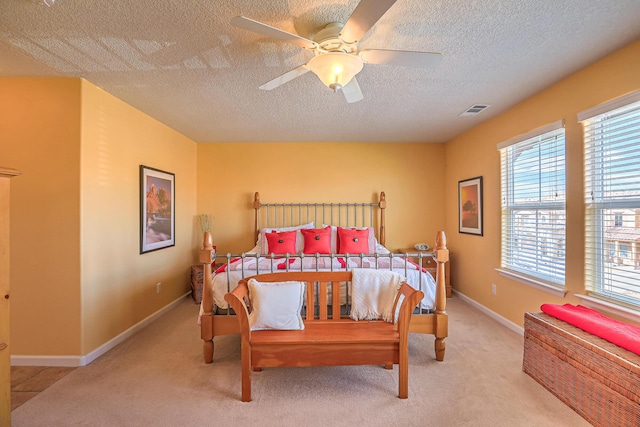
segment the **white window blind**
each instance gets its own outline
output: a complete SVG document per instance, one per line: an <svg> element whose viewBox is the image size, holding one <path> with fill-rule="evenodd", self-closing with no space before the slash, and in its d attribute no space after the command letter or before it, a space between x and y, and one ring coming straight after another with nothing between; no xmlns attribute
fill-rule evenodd
<svg viewBox="0 0 640 427"><path fill-rule="evenodd" d="M587 290L594 294L640 307L640 101L640 93L625 97L628 104L620 107L619 99L599 107L598 114L582 113L584 132L585 154L585 257L585 276ZM609 105L610 111L603 112Z"/></svg>
<svg viewBox="0 0 640 427"><path fill-rule="evenodd" d="M565 281L566 211L565 158L565 134L561 122L540 128L537 135L531 136L536 131L526 134L526 139L515 138L499 145L501 156L502 205L502 256L501 267L549 284L564 286Z"/></svg>

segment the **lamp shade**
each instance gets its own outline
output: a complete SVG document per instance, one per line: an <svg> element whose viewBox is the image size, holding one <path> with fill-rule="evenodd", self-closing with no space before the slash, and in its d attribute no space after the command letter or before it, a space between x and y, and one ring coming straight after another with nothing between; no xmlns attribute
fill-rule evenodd
<svg viewBox="0 0 640 427"><path fill-rule="evenodd" d="M349 54L342 52L331 52L323 54L317 55L310 60L307 65L320 79L324 84L334 90L337 90L347 85L355 75L359 73L363 67L363 60L358 56Z"/></svg>

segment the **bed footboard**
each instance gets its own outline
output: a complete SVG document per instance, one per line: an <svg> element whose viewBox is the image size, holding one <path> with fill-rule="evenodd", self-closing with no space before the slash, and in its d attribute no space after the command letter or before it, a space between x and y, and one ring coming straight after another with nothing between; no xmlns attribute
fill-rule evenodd
<svg viewBox="0 0 640 427"><path fill-rule="evenodd" d="M446 299L445 266L449 258L449 252L446 246L446 237L444 232L440 231L437 235L434 250L434 259L437 264L436 274L435 303L435 310L426 314L420 310L411 317L409 328L410 332L434 335L435 339L434 346L437 361L443 361L446 347L445 340L448 335L448 316L446 312ZM199 260L204 264L204 284L202 306L200 321L201 325L201 338L203 342L203 355L206 363L212 363L214 351L214 337L223 335L236 334L240 332L236 316L228 310L226 314L216 314L213 299L213 283L211 269L213 251L212 242L205 237Z"/></svg>

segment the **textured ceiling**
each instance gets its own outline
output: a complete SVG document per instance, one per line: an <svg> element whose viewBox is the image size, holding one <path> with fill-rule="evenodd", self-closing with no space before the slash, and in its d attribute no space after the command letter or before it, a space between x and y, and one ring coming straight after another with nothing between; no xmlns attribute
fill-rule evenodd
<svg viewBox="0 0 640 427"><path fill-rule="evenodd" d="M357 0L318 1L314 0L186 0L57 0L51 8L38 4L37 0L0 0L0 76L59 76L82 77L198 142L327 141L444 142L617 49L640 38L640 0L398 0L360 42L360 48L414 50L442 53L442 61L434 70L367 64L357 78L365 99L352 104L323 85L312 72L270 91L259 90L258 86L308 61L313 54L299 47L276 41L229 25L232 17L242 15L308 38L329 22L345 22L358 4ZM459 117L466 108L478 103L492 105L475 117Z"/></svg>

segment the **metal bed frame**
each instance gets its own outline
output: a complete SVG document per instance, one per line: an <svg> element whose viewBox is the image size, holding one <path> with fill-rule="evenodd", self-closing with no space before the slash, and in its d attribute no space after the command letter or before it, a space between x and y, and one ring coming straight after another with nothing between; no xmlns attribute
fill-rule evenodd
<svg viewBox="0 0 640 427"><path fill-rule="evenodd" d="M431 311L421 308L415 312L411 322L410 331L435 335L436 359L443 360L445 347L444 339L447 335L448 327L446 309L445 271L444 264L448 261L449 253L444 232L438 232L434 249L431 254L415 253L393 254L286 254L277 258L278 263L285 261L285 270L278 270L274 267L276 259L273 254L268 255L251 253L233 254L216 254L210 241L204 241L199 260L204 264L204 282L201 315L200 319L205 363L213 362L214 336L240 333L236 317L232 310L221 310L214 307L212 265L219 259L223 259L226 264L227 292L232 291L229 265L239 259L242 264L241 273L242 278L252 275L243 267L246 260L255 259L256 270L255 274L264 273L259 267L259 259L271 259L271 272L290 271L289 260L299 258L301 270L304 258L315 258L318 272L318 260L322 258L360 258L360 266L364 257L375 259L377 269L379 258L389 258L389 268L393 269L393 259L398 258L404 259L405 277L410 262L408 258L418 258L418 264L421 268L423 258L433 258L437 265L435 277L436 283L436 293L435 310ZM378 201L374 203L262 203L258 191L254 196L253 206L255 213L255 238L258 239L261 228L275 228L292 226L313 222L317 228L327 224L343 227L372 227L378 230L377 239L380 244L385 245L385 216L386 202L385 193L381 192ZM346 287L346 304L342 309L348 314L350 302L347 285ZM419 274L419 290L424 290L423 277Z"/></svg>

